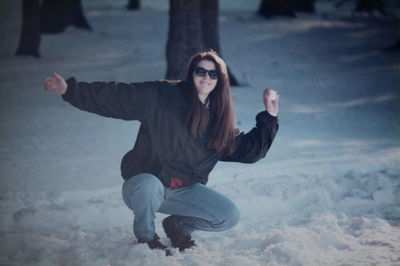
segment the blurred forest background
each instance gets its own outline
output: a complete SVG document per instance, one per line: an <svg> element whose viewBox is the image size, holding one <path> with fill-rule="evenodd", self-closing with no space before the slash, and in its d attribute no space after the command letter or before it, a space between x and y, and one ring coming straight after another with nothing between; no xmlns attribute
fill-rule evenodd
<svg viewBox="0 0 400 266"><path fill-rule="evenodd" d="M219 12L219 0L169 0L169 16L168 35L165 52L167 64L166 79L183 79L185 75L185 64L191 55L201 50L212 49L223 55L220 47L218 22ZM41 34L60 34L65 31L67 27L72 26L91 31L95 31L85 16L81 0L22 0L21 18L22 22L19 44L15 55L40 57ZM399 24L399 20L394 11L400 6L400 0L339 0L335 1L328 1L330 5L339 8L346 6L349 17L356 18L393 20L393 23ZM272 19L279 16L295 18L297 13L316 13L316 0L260 0L259 6L255 13L267 19ZM126 9L132 12L140 10L142 0L127 0ZM400 34L394 43L385 48L389 51L400 51ZM240 83L229 69L231 85L240 85Z"/></svg>

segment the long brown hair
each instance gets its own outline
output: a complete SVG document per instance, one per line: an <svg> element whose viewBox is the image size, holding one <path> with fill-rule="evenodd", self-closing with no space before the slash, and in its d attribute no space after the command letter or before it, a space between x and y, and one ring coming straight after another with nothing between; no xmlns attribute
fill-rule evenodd
<svg viewBox="0 0 400 266"><path fill-rule="evenodd" d="M192 136L202 137L208 129L208 146L220 153L232 153L234 148L233 144L235 136L235 125L233 105L231 96L229 79L226 65L222 58L219 57L216 52L210 50L195 54L190 59L188 65L187 75L186 79L191 91L191 106L187 118L187 127ZM214 62L219 75L215 89L208 95L208 108L199 100L193 77L194 70L202 59ZM212 125L210 128L210 114L213 114Z"/></svg>

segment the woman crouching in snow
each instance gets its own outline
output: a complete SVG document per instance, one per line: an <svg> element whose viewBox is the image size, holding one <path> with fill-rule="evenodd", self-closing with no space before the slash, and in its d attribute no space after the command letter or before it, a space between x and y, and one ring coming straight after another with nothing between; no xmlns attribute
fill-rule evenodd
<svg viewBox="0 0 400 266"><path fill-rule="evenodd" d="M156 234L154 221L156 212L171 214L161 222L171 245L181 251L196 245L190 236L194 230L221 231L231 228L238 222L239 212L234 204L223 195L205 186L208 180L208 176L218 161L226 161L252 163L264 157L271 145L278 129L277 115L279 98L273 90L265 89L263 99L266 110L257 114L255 127L247 133L239 133L234 126L234 113L226 64L214 51L207 51L193 55L189 62L186 81L157 81L136 83L96 82L90 83L78 82L72 77L66 81L56 73L44 80L45 90L61 94L63 99L79 109L107 117L129 120L139 120L141 124L134 147L122 158L121 169L122 176L125 180L122 189L123 200L134 213L133 230L139 243L147 243L151 249L167 249Z"/></svg>

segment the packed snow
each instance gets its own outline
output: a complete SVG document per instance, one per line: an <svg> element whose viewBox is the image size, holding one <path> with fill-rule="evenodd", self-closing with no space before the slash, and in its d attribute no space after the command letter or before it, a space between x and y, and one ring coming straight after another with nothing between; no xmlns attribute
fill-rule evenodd
<svg viewBox="0 0 400 266"><path fill-rule="evenodd" d="M336 10L330 1L317 1L317 14L300 14L295 20L279 17L269 20L254 15L260 1L220 0L220 32L222 55L243 86L232 88L238 127L245 132L253 127L255 115L263 109L262 90L267 87L277 90L280 97L280 130L266 158L254 164L219 163L210 176L209 186L231 198L241 211L241 221L233 229L218 233L194 232L197 247L168 257L161 251L150 250L145 244L138 244L132 233L132 215L121 199L120 158L133 146L139 123L105 118L77 110L66 103L59 96L43 91L42 80L54 71L66 78L72 76L82 81L115 80L126 82L162 79L166 73L165 50L168 26L168 1L144 0L140 11L132 12L125 10L126 0L83 0L85 13L94 32L70 28L63 34L41 36L40 59L13 56L19 41L21 1L1 1L0 62L0 265L172 265L207 266L308 265L400 265L400 58L398 52L384 52L384 48L394 44L399 37L394 19L381 16L370 18L361 14L351 18L351 0ZM160 224L165 215L159 214L157 218L157 231L164 243L169 244Z"/></svg>

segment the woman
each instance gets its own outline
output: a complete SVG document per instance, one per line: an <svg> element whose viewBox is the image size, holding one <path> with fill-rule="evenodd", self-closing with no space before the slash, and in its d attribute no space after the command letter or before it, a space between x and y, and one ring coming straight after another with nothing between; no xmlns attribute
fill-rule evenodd
<svg viewBox="0 0 400 266"><path fill-rule="evenodd" d="M256 126L246 134L238 132L234 127L234 113L226 64L214 51L207 51L193 55L189 62L186 81L160 81L136 83L97 82L91 83L77 82L73 77L66 81L56 73L45 79L45 90L61 94L63 99L77 108L104 116L128 120L139 120L141 124L134 147L124 157L121 164L122 177L125 179L122 190L123 200L134 213L133 231L139 243L147 243L151 249L167 249L156 234L154 221L156 212L171 214L161 222L171 245L181 251L196 245L190 236L194 230L221 231L231 228L238 222L239 212L233 203L226 197L206 186L209 174L218 161L229 161L252 163L265 156L278 130L278 110L279 94L274 100L272 95L277 93L269 88L264 91L263 98L266 110L256 114Z"/></svg>

